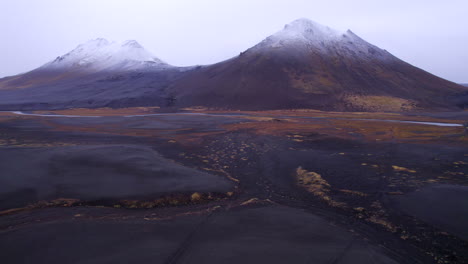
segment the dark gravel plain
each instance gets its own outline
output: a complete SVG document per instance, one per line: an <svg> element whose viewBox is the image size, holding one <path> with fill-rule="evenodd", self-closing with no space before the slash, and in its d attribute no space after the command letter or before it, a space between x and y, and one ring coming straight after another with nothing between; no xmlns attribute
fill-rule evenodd
<svg viewBox="0 0 468 264"><path fill-rule="evenodd" d="M436 127L425 125L339 119L311 119L254 115L238 116L169 115L164 116L79 118L20 116L4 113L0 117L0 259L6 263L300 263L467 263L467 212L463 208L467 201L468 147L464 127Z"/></svg>

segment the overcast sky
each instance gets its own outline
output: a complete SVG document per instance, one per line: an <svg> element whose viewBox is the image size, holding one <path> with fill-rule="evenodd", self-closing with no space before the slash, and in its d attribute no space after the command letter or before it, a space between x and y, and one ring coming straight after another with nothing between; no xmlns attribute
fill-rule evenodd
<svg viewBox="0 0 468 264"><path fill-rule="evenodd" d="M33 69L71 50L79 44L98 37L119 41L134 39L162 60L177 66L215 63L234 56L284 27L288 23L298 18L307 18L339 30L350 29L365 40L386 50L410 63L434 74L455 82L468 82L468 0L320 0L224 0L84 0L0 0L0 77L13 75Z"/></svg>

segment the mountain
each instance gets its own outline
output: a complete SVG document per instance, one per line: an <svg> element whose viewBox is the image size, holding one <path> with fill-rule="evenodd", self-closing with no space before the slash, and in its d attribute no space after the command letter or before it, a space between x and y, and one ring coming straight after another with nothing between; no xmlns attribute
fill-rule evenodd
<svg viewBox="0 0 468 264"><path fill-rule="evenodd" d="M283 29L235 57L213 65L181 68L172 66L155 57L134 40L118 43L97 39L80 45L70 52L26 74L0 79L0 110L54 109L80 107L170 106L180 108L194 106L201 106L219 109L244 110L292 109L303 108L344 111L400 111L423 110L453 110L468 107L468 88L442 79L402 61L391 54L367 42L349 30L343 32L332 29L307 19L299 19L287 25Z"/></svg>
<svg viewBox="0 0 468 264"><path fill-rule="evenodd" d="M11 78L9 82L0 82L0 89L5 89L9 87L18 88L22 88L32 86L42 82L47 82L64 78L69 79L70 77L88 75L97 73L135 71L139 70L152 71L157 71L172 68L174 67L162 61L145 49L137 42L133 40L129 40L122 43L110 42L102 38L98 38L79 45L74 49L68 53L55 59L36 69L23 75L20 75L15 78Z"/></svg>
<svg viewBox="0 0 468 264"><path fill-rule="evenodd" d="M77 107L102 107L106 106L119 107L160 104L165 106L167 98L163 97L161 90L189 68L180 68L172 66L164 62L142 47L138 42L131 40L121 43L113 42L100 38L79 45L68 53L53 60L34 70L21 75L0 79L0 109L20 109L24 110L35 109L59 109Z"/></svg>
<svg viewBox="0 0 468 264"><path fill-rule="evenodd" d="M132 70L150 67L159 69L173 67L159 59L142 47L139 43L134 40L129 40L122 43L110 42L105 39L100 38L92 40L80 45L69 53L58 57L54 60L42 66L40 69L57 70L66 70L93 71L91 72L101 71Z"/></svg>
<svg viewBox="0 0 468 264"><path fill-rule="evenodd" d="M170 89L176 100L176 105L182 106L199 105L221 108L259 110L266 109L309 108L328 110L375 111L397 111L421 108L431 109L446 108L455 104L463 105L464 101L457 101L458 95L467 91L463 87L437 77L400 60L388 52L366 42L351 31L341 32L306 19L299 19L285 26L285 28L232 59L191 72L172 85Z"/></svg>

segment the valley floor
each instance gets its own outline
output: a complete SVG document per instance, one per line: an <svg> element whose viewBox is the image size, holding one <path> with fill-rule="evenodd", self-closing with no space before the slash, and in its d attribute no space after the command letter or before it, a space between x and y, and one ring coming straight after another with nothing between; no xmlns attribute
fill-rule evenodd
<svg viewBox="0 0 468 264"><path fill-rule="evenodd" d="M0 252L0 259L7 263L272 263L468 263L468 134L467 130L468 112L403 114L381 113L348 113L309 111L222 112L193 109L177 113L164 113L154 108L131 108L127 109L78 109L58 111L0 112Z"/></svg>

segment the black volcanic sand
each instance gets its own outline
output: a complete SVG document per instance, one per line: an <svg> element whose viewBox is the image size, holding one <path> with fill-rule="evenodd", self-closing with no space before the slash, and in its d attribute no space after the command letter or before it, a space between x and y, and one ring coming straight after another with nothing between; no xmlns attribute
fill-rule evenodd
<svg viewBox="0 0 468 264"><path fill-rule="evenodd" d="M218 210L206 215L185 216L170 220L118 219L107 220L87 219L86 213L82 212L73 218L59 221L43 221L1 232L0 249L0 258L7 263L241 263L393 263L397 263L383 253L382 249L371 245L355 234L329 223L322 218L303 211L282 206L266 206L231 209L227 211ZM45 212L35 217L41 218L57 212ZM11 222L21 222L20 216L7 219Z"/></svg>
<svg viewBox="0 0 468 264"><path fill-rule="evenodd" d="M282 263L286 261L292 263L397 263L390 258L382 254L381 250L358 238L348 231L333 225L319 217L301 210L278 206L238 210L213 216L203 229L198 231L201 236L192 238L194 242L189 248L185 249L181 258L181 263L234 263Z"/></svg>
<svg viewBox="0 0 468 264"><path fill-rule="evenodd" d="M226 179L179 165L173 161L164 158L159 154L148 147L128 145L115 145L97 146L88 146L51 147L39 148L5 148L0 151L0 170L2 174L0 181L0 209L5 209L25 206L29 203L45 200L54 200L60 198L78 199L82 201L136 199L157 198L164 194L177 193L212 192L227 192L233 188L233 184Z"/></svg>
<svg viewBox="0 0 468 264"><path fill-rule="evenodd" d="M417 191L400 196L394 198L395 206L404 212L418 218L464 239L468 240L468 186L446 185L430 185L424 187Z"/></svg>
<svg viewBox="0 0 468 264"><path fill-rule="evenodd" d="M0 117L0 252L0 258L8 263L127 263L140 262L171 263L286 263L468 263L466 224L451 215L457 215L466 193L452 193L450 198L434 207L434 213L418 213L417 207L436 191L423 191L425 186L436 184L466 187L468 170L467 145L463 128L434 128L430 126L381 122L367 122L373 126L391 130L394 136L378 141L369 140L368 136L375 132L357 130L352 126L354 121L328 120L324 118L315 120L257 119L235 116L170 115L132 118L119 117L85 118L36 117ZM147 202L165 196L173 197L169 202L153 206ZM59 198L76 199L85 202L58 204L49 202ZM310 182L301 185L297 178L300 173L309 177ZM408 128L419 133L405 134ZM426 217L439 214L434 221ZM190 197L197 191L202 197ZM129 204L121 200L138 201Z"/></svg>

